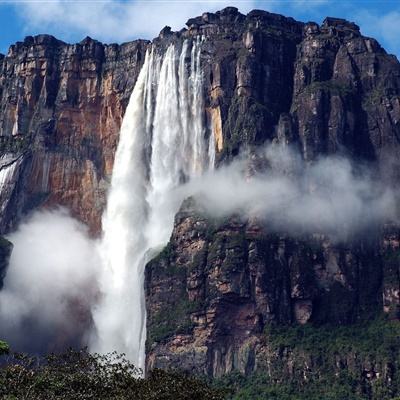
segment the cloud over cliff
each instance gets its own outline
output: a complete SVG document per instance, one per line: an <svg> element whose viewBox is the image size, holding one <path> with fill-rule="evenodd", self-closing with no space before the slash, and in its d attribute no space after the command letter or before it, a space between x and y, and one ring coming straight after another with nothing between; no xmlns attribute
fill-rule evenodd
<svg viewBox="0 0 400 400"><path fill-rule="evenodd" d="M65 210L37 212L20 225L19 229L8 236L14 247L3 289L0 293L0 338L9 340L14 350L37 351L46 351L63 348L69 345L81 345L80 341L90 321L89 305L94 301L96 290L95 268L97 255L94 242L88 238L86 228L68 215Z"/></svg>
<svg viewBox="0 0 400 400"><path fill-rule="evenodd" d="M347 235L371 229L387 220L394 220L398 218L397 202L398 194L389 183L376 175L366 166L354 166L349 159L337 156L324 157L311 164L304 163L298 152L285 146L269 145L250 162L245 157L189 183L177 192L180 196L195 195L202 206L211 214L217 216L224 216L234 213L257 217L265 221L269 226L282 231L294 233L301 232L320 232L329 234L334 238L345 239ZM261 162L263 168L254 171L251 166Z"/></svg>

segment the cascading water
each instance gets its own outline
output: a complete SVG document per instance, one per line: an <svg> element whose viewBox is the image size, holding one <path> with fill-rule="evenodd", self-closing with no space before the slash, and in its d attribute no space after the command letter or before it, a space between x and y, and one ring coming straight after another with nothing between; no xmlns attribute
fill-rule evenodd
<svg viewBox="0 0 400 400"><path fill-rule="evenodd" d="M18 172L19 167L22 161L22 156L16 156L12 154L4 154L0 159L0 218L3 216L8 204L10 200L11 194L14 188L16 179L14 178Z"/></svg>
<svg viewBox="0 0 400 400"><path fill-rule="evenodd" d="M167 242L173 226L173 219L179 205L169 194L185 181L200 174L214 163L214 142L211 134L207 147L203 93L203 78L200 66L201 38L192 41L186 40L181 47L172 43L163 56L157 55L155 48L147 51L145 61L131 96L121 128L119 145L117 150L106 212L103 216L103 238L99 247L104 266L101 282L102 299L93 312L96 329L96 337L93 342L92 350L102 353L113 351L123 353L137 366L143 369L145 361L145 310L143 286L144 266L153 252Z"/></svg>

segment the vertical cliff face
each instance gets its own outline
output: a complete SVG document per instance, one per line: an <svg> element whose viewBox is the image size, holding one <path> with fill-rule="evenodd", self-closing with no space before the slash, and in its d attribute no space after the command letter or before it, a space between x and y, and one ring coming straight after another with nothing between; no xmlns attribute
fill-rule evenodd
<svg viewBox="0 0 400 400"><path fill-rule="evenodd" d="M9 177L9 202L1 216L1 228L3 232L11 228L20 215L40 205L51 206L59 205L68 207L75 216L89 225L93 233L100 230L100 218L104 204L108 179L111 173L121 120L129 97L142 64L148 42L140 41L119 45L104 45L89 38L76 45L69 45L49 36L42 35L28 38L10 47L8 54L0 62L0 134L2 154L10 158L18 159L18 165Z"/></svg>
<svg viewBox="0 0 400 400"><path fill-rule="evenodd" d="M0 290L3 286L3 280L6 274L9 260L12 250L13 246L11 242L2 237L0 237Z"/></svg>
<svg viewBox="0 0 400 400"><path fill-rule="evenodd" d="M398 151L399 113L399 64L396 58L387 54L374 39L363 37L355 24L339 19L327 18L321 27L311 23L305 26L305 36L298 50L294 80L294 96L291 112L301 146L306 159L312 159L323 153L331 153L346 149L352 156L375 159L391 148L396 155Z"/></svg>
<svg viewBox="0 0 400 400"><path fill-rule="evenodd" d="M258 354L265 345L265 331L267 327L309 324L338 326L368 320L384 312L395 318L399 318L399 265L398 230L387 227L384 233L335 244L323 234L291 236L284 232L269 231L266 226L257 222L234 217L223 220L215 220L200 210L193 200L187 200L177 215L170 243L146 268L146 289L148 316L148 368L166 367L170 365L216 376L238 370L247 374L266 361Z"/></svg>
<svg viewBox="0 0 400 400"><path fill-rule="evenodd" d="M324 233L298 237L288 232L270 231L258 222L232 218L225 221L214 221L188 202L176 217L174 229L169 244L146 268L146 296L148 315L147 368L175 366L214 376L220 376L235 370L248 374L258 369L273 380L290 379L307 382L308 374L322 376L325 369L352 374L369 389L368 398L380 398L373 388L393 383L399 367L399 359L394 355L381 360L378 351L368 356L355 347L347 355L339 349L328 361L311 351L293 354L290 345L273 348L274 338L268 334L270 326L343 326L372 320L383 313L393 320L399 319L400 289L398 248L399 226L391 225L342 243L334 243ZM298 147L305 160L311 162L326 154L344 154L371 165L375 172L397 179L395 169L384 162L398 156L400 65L395 57L387 54L374 39L363 37L355 24L339 19L327 18L321 26L314 23L304 24L256 10L243 17L232 8L216 14L207 14L188 21L189 33L200 33L206 36L203 59L206 76L207 111L217 148L217 164L232 159L243 147L252 151L267 140L275 140Z"/></svg>
<svg viewBox="0 0 400 400"><path fill-rule="evenodd" d="M210 118L219 152L218 161L235 156L240 147L258 145L266 140L276 138L299 146L306 160L312 160L323 154L342 152L358 158L375 160L388 153L397 154L399 145L397 137L399 130L399 86L400 66L395 56L388 55L375 39L362 36L357 25L341 19L327 18L321 26L314 23L303 24L290 18L255 10L244 16L231 7L215 14L206 14L188 21L188 34L203 34L207 39L203 56L205 73L209 80L206 85Z"/></svg>
<svg viewBox="0 0 400 400"><path fill-rule="evenodd" d="M285 346L272 349L268 327L289 324L306 325L310 323L339 326L365 320L382 312L394 319L398 318L400 301L399 230L395 224L378 229L369 236L338 244L322 234L295 237L287 232L273 232L256 222L233 217L223 221L212 220L189 201L177 215L170 243L146 268L146 298L148 314L147 368L176 366L215 376L235 370L248 373L262 367L271 377L296 375L299 370L305 383L309 369L318 372L320 358L304 353L295 355ZM172 42L180 48L185 38L201 38L201 66L203 73L204 108L202 118L207 127L205 135L215 137L216 167L232 160L242 148L253 152L266 141L277 141L297 147L309 163L326 154L345 154L370 165L385 178L398 179L396 165L399 152L400 116L400 65L395 57L387 54L374 39L363 37L355 23L328 17L321 26L257 10L243 16L236 8L229 7L217 13L206 13L187 22L187 28L173 33L167 26L153 42L156 54L163 54ZM98 233L122 117L150 43L141 40L120 45L104 45L88 38L76 45L68 45L49 36L38 36L12 46L8 54L0 59L0 172L1 198L0 233L9 231L23 214L39 206L64 205L89 226L94 234ZM339 354L331 369L350 365L369 379L393 379L398 370L398 359L381 362L357 355L346 357Z"/></svg>
<svg viewBox="0 0 400 400"><path fill-rule="evenodd" d="M201 63L204 76L205 118L215 137L218 164L237 155L240 148L256 146L274 138L299 145L306 160L312 160L322 153L345 152L354 156L374 160L387 153L397 154L400 112L399 99L400 66L395 57L387 54L374 39L362 37L356 25L343 20L329 18L320 26L314 23L304 24L283 16L255 10L246 15L240 14L235 8L229 7L217 13L206 13L187 22L187 28L177 33L165 27L152 44L162 53L171 42L198 36L203 37ZM76 45L68 45L49 36L30 37L10 47L9 53L0 59L0 134L2 154L15 159L23 154L11 180L19 183L8 191L14 195L10 205L2 214L2 231L8 230L19 215L40 205L51 206L58 204L67 206L80 219L90 225L92 232L98 232L121 121L131 92L142 64L148 43L141 40L120 45L104 45L88 38Z"/></svg>

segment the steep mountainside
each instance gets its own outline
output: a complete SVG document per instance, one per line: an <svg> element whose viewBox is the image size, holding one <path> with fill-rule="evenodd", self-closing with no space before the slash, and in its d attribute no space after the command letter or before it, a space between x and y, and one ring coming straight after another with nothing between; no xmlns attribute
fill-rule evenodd
<svg viewBox="0 0 400 400"><path fill-rule="evenodd" d="M398 329L400 299L399 228L394 224L388 224L361 238L335 244L323 233L294 237L285 232L271 232L256 220L244 220L236 216L222 220L212 219L189 198L176 216L170 243L146 268L147 340L147 367L179 367L216 377L236 370L248 375L259 373L275 384L291 379L301 386L310 381L323 381L327 370L335 379L344 374L354 380L356 390L367 398L380 399L396 393L400 377L400 343L392 331ZM204 73L205 119L215 140L217 167L231 160L245 147L252 153L260 144L273 140L296 146L309 164L325 154L345 154L362 163L368 163L385 178L398 180L396 164L400 148L400 63L373 39L362 36L357 25L341 19L327 18L321 26L257 10L243 16L236 8L230 7L216 13L206 13L187 22L187 28L175 33L166 26L152 44L160 55L171 42L179 46L185 38L202 37L201 63ZM105 45L88 38L76 45L65 44L50 36L40 35L12 46L5 57L0 57L0 175L1 195L0 234L10 231L23 215L40 206L64 205L89 226L94 236L100 234L102 213L121 122L126 106L150 43L140 40L120 45ZM324 346L321 336L326 336L327 353L304 340L305 334L315 339L316 346ZM390 344L383 349L373 341L386 333ZM360 330L368 333L357 342L355 338ZM334 332L349 346L336 342ZM292 348L296 342L303 343L304 347ZM350 326L347 331L340 331L342 326ZM291 326L282 333L282 326Z"/></svg>
<svg viewBox="0 0 400 400"><path fill-rule="evenodd" d="M306 159L310 161L322 153L346 151L354 156L375 159L387 150L397 153L400 115L399 96L400 67L396 57L387 54L374 39L363 37L355 24L339 19L327 18L321 27L314 23L304 24L282 16L254 10L246 16L231 7L214 14L208 13L187 22L188 28L176 33L165 27L153 42L160 53L171 41L180 42L186 37L203 36L202 66L204 70L207 117L216 139L217 162L235 156L242 145L257 145L277 136L284 141L298 143ZM39 205L66 205L80 219L89 224L93 233L98 233L121 120L130 94L143 61L148 42L136 41L120 45L104 45L88 38L75 45L68 45L49 36L41 35L27 39L10 47L8 54L0 57L0 125L2 165L15 161L16 167L9 174L7 197L12 197L10 204L3 198L2 231L9 229L20 215Z"/></svg>
<svg viewBox="0 0 400 400"><path fill-rule="evenodd" d="M146 285L148 340L147 344L148 368L169 367L183 368L197 373L220 377L236 370L247 375L256 371L272 383L286 383L293 379L301 385L324 379L332 380L343 373L349 376L379 399L379 387L398 388L400 367L399 348L400 344L399 307L399 232L391 227L363 239L333 244L328 237L320 234L297 237L290 236L284 232L268 232L268 228L257 222L236 217L220 220L208 217L192 200L187 200L177 215L170 243L146 268Z"/></svg>
<svg viewBox="0 0 400 400"><path fill-rule="evenodd" d="M49 36L27 37L24 41L11 46L7 56L0 61L0 125L1 151L8 163L15 162L16 167L1 184L7 185L7 199L2 200L1 230L6 232L21 215L40 205L52 206L61 205L68 207L78 218L90 225L93 232L98 232L100 228L100 217L103 209L107 184L106 178L111 174L118 133L127 102L142 64L147 42L141 41L120 45L104 45L89 38L76 45L69 45Z"/></svg>

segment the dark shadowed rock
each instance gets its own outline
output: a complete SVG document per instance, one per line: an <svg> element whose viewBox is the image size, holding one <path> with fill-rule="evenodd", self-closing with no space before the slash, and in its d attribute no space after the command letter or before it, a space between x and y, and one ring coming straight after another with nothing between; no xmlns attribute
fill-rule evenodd
<svg viewBox="0 0 400 400"><path fill-rule="evenodd" d="M6 272L11 254L13 248L13 244L3 237L0 237L0 289L2 289L3 285L3 281L6 274Z"/></svg>
<svg viewBox="0 0 400 400"><path fill-rule="evenodd" d="M324 234L294 237L285 232L271 233L258 223L233 216L223 221L212 220L192 201L187 201L177 215L170 243L146 268L146 297L148 313L147 367L177 367L216 376L235 370L248 374L263 365L273 379L294 377L303 384L307 382L313 369L320 362L306 353L296 355L284 347L272 352L265 334L268 327L309 324L340 326L369 318L383 312L393 319L399 318L399 228L389 224L369 238L334 244ZM399 159L400 117L400 65L396 57L387 54L375 39L364 37L356 24L337 18L326 18L322 25L311 22L305 24L280 15L256 9L243 16L234 6L189 19L186 28L176 33L166 26L152 43L160 54L172 43L181 46L183 40L203 36L201 63L204 75L205 117L215 136L218 166L229 161L245 148L250 152L271 139L298 147L305 160L312 162L325 154L346 154L376 170L380 160ZM18 161L18 167L1 204L7 204L0 216L0 234L9 231L24 214L38 207L66 206L96 234L100 232L101 219L123 116L150 42L139 40L127 43L106 45L87 37L79 44L67 44L49 35L38 35L13 44L0 62L0 155ZM385 385L398 371L395 365L339 352L334 358L333 371L362 371L366 383L382 378ZM398 178L395 168L380 165L390 176Z"/></svg>

